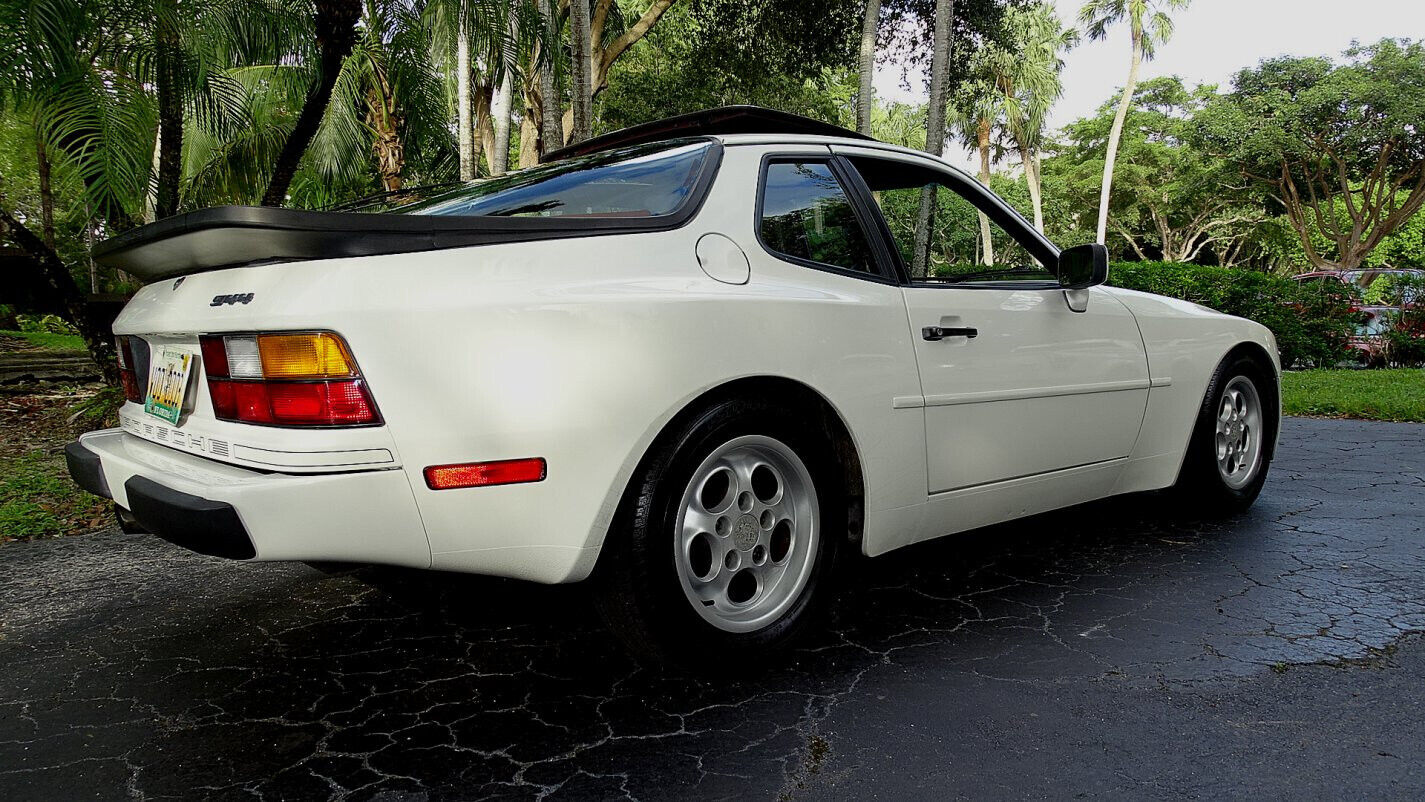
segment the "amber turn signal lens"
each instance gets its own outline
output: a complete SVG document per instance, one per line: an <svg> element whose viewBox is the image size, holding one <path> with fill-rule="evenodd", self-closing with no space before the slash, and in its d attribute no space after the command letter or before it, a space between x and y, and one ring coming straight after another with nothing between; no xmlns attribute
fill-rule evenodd
<svg viewBox="0 0 1425 802"><path fill-rule="evenodd" d="M263 376L268 379L297 379L340 378L357 376L356 366L343 341L334 334L317 332L294 334L260 334L257 339L261 357Z"/></svg>
<svg viewBox="0 0 1425 802"><path fill-rule="evenodd" d="M542 481L546 476L546 462L542 457L491 462L432 466L424 469L424 477L429 488L436 490L535 482Z"/></svg>

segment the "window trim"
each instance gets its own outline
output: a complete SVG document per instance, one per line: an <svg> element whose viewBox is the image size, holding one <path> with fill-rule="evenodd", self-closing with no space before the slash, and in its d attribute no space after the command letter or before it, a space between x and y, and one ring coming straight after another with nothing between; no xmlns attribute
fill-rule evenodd
<svg viewBox="0 0 1425 802"><path fill-rule="evenodd" d="M763 252L781 261L829 273L890 285L900 285L898 277L890 270L882 252L883 246L878 236L873 233L865 210L858 198L859 176L847 175L847 165L840 163L838 157L828 149L818 150L778 151L764 154L760 161L757 190L753 211L753 233ZM775 163L825 163L842 190L861 229L871 256L873 272L855 270L787 254L771 247L762 236L763 209L769 168Z"/></svg>
<svg viewBox="0 0 1425 802"><path fill-rule="evenodd" d="M938 163L929 157L914 157L895 151L873 152L876 148L862 147L852 151L850 155L842 148L834 148L835 158L843 162L842 169L850 176L856 201L875 222L876 234L882 256L889 261L901 286L952 289L1037 290L1063 290L1057 279L1057 262L1060 250L1047 237L1040 233L1020 214L987 188L956 171ZM945 188L957 194L997 224L1018 244L1044 263L1056 280L1036 280L949 282L912 278L895 244L895 240L868 186L852 162L854 158L872 159L913 165L942 176Z"/></svg>

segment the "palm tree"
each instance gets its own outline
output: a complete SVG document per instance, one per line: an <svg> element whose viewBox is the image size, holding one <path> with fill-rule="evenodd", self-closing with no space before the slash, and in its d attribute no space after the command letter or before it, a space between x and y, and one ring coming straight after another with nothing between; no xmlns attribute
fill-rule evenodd
<svg viewBox="0 0 1425 802"><path fill-rule="evenodd" d="M541 144L545 152L555 149L563 143L564 137L561 122L561 102L557 88L556 57L560 50L560 20L557 0L538 0L542 19L539 62L539 78L541 125Z"/></svg>
<svg viewBox="0 0 1425 802"><path fill-rule="evenodd" d="M592 91L593 53L588 0L571 0L569 10L570 47L571 125L565 126L569 143L578 143L590 137L592 122Z"/></svg>
<svg viewBox="0 0 1425 802"><path fill-rule="evenodd" d="M490 109L494 138L493 147L487 155L492 175L501 175L507 171L508 166L515 74L518 64L519 36L520 32L518 0L506 0L504 9L505 25L508 36L500 42L492 60L492 70L498 77L491 100Z"/></svg>
<svg viewBox="0 0 1425 802"><path fill-rule="evenodd" d="M492 97L511 38L510 31L511 0L426 0L415 5L427 25L431 56L437 66L447 72L454 114L461 180L473 180L480 172L480 155L483 150L488 160L492 158L494 133L490 112Z"/></svg>
<svg viewBox="0 0 1425 802"><path fill-rule="evenodd" d="M873 102L873 83L876 39L880 12L880 0L867 0L862 26L858 66L859 87L856 105L856 130L860 133L869 135L871 130L871 121Z"/></svg>
<svg viewBox="0 0 1425 802"><path fill-rule="evenodd" d="M995 130L1003 127L1004 111L1003 97L995 84L996 75L991 66L998 49L996 45L986 45L977 52L971 66L971 76L959 89L961 97L954 122L960 137L974 148L978 156L979 169L976 176L982 185L989 187L992 165L996 158L992 151ZM978 216L981 244L981 264L994 265L993 231L988 216L981 212Z"/></svg>
<svg viewBox="0 0 1425 802"><path fill-rule="evenodd" d="M184 0L141 0L137 7L145 37L133 40L123 57L133 65L132 73L155 88L158 119L154 140L154 178L149 181L144 215L146 222L178 213L182 188L184 139L190 121L209 128L231 130L234 115L240 115L243 90L227 73L228 67L257 62L276 63L294 54L293 46L301 42L304 25L295 5L277 0Z"/></svg>
<svg viewBox="0 0 1425 802"><path fill-rule="evenodd" d="M951 31L954 18L954 0L936 0L933 33L929 96L927 108L927 131L925 151L937 156L943 151L947 127L946 120L947 92ZM928 274L930 237L936 198L936 188L931 184L922 190L915 234L914 255L912 275L923 276Z"/></svg>
<svg viewBox="0 0 1425 802"><path fill-rule="evenodd" d="M261 203L265 206L280 206L285 203L288 190L303 155L322 122L345 60L352 50L357 36L356 27L363 10L360 0L316 0L314 17L315 38L319 55L319 65L317 77L309 89L299 115L274 165L272 179Z"/></svg>
<svg viewBox="0 0 1425 802"><path fill-rule="evenodd" d="M1131 58L1128 79L1123 91L1108 142L1102 184L1096 242L1105 245L1113 176L1118 145L1137 81L1142 61L1153 57L1157 46L1168 41L1173 33L1173 23L1167 12L1186 8L1192 0L1088 0L1080 11L1079 19L1091 39L1098 40L1106 37L1108 28L1125 19L1129 22L1131 35Z"/></svg>
<svg viewBox="0 0 1425 802"><path fill-rule="evenodd" d="M1061 74L1064 64L1061 54L1078 43L1079 36L1075 30L1065 28L1050 4L1041 2L1027 7L1009 9L1005 20L1010 32L1008 53L994 61L995 87L1002 101L1005 125L1021 159L1032 203L1035 228L1043 232L1043 217L1042 188L1039 170L1039 154L1048 113L1063 91Z"/></svg>
<svg viewBox="0 0 1425 802"><path fill-rule="evenodd" d="M405 0L363 0L362 20L350 55L345 59L331 93L331 99L293 177L287 195L293 206L317 207L377 191L397 191L413 174L417 181L448 180L455 168L455 147L443 73L430 57L431 33L426 20ZM280 56L275 63L249 64L229 69L226 75L242 89L240 125L217 128L189 125L184 206L253 202L270 182L270 169L284 145L293 111L303 105L313 73L298 60Z"/></svg>
<svg viewBox="0 0 1425 802"><path fill-rule="evenodd" d="M475 127L472 115L473 111L471 85L472 79L470 5L468 0L460 0L457 10L456 60L457 108L457 123L461 180L470 181L478 174L478 155L476 149Z"/></svg>
<svg viewBox="0 0 1425 802"><path fill-rule="evenodd" d="M5 0L0 3L0 17L8 23L0 27L0 110L12 110L35 123L36 148L42 174L58 159L68 162L83 181L86 201L112 231L134 226L152 161L151 139L140 132L154 131L155 105L141 78L128 69L113 69L126 45L136 34L133 14L105 18L105 3L98 0ZM44 197L41 204L49 209L53 197Z"/></svg>

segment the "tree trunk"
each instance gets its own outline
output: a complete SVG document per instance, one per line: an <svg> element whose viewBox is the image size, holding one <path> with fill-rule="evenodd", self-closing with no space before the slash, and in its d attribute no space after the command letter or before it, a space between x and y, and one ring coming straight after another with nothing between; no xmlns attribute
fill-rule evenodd
<svg viewBox="0 0 1425 802"><path fill-rule="evenodd" d="M589 6L587 0L571 0L569 13L571 49L571 67L570 72L572 125L568 128L569 144L578 143L591 137L593 55L590 34Z"/></svg>
<svg viewBox="0 0 1425 802"><path fill-rule="evenodd" d="M178 212L179 192L182 173L183 113L181 84L182 77L180 44L174 26L178 23L171 17L178 12L169 1L159 8L156 56L158 116L158 164L154 214L155 220L170 217Z"/></svg>
<svg viewBox="0 0 1425 802"><path fill-rule="evenodd" d="M988 116L984 116L977 122L977 147L980 159L980 167L978 177L980 183L988 190L991 174L990 140L992 129L992 122ZM981 211L978 216L981 240L981 264L990 266L995 264L994 256L993 233L989 217Z"/></svg>
<svg viewBox="0 0 1425 802"><path fill-rule="evenodd" d="M320 60L318 77L308 92L296 123L276 161L271 182L262 201L263 206L281 206L285 202L287 193L300 161L321 123L346 56L350 54L356 37L356 25L362 13L361 0L316 0L314 20Z"/></svg>
<svg viewBox="0 0 1425 802"><path fill-rule="evenodd" d="M561 41L556 0L539 0L540 10L546 29L543 41L547 47L542 48L539 69L540 104L541 118L541 155L560 147L565 140L561 120L561 96L556 87L554 63L558 47L554 46Z"/></svg>
<svg viewBox="0 0 1425 802"><path fill-rule="evenodd" d="M1117 151L1138 78L1143 54L1142 29L1135 24L1132 34L1132 47L1131 62L1128 80L1121 97L1108 142L1102 183L1096 241L1101 244L1106 244L1106 236L1113 177Z"/></svg>
<svg viewBox="0 0 1425 802"><path fill-rule="evenodd" d="M1032 149L1021 150L1021 157L1024 165L1026 180L1033 210L1033 222L1035 227L1040 233L1044 232L1042 188L1039 159L1037 152Z"/></svg>
<svg viewBox="0 0 1425 802"><path fill-rule="evenodd" d="M927 113L926 152L939 156L943 150L946 128L947 79L950 43L950 32L954 15L954 0L936 0L929 99ZM922 191L916 229L912 276L925 277L930 269L929 250L935 204L936 186L928 185Z"/></svg>
<svg viewBox="0 0 1425 802"><path fill-rule="evenodd" d="M96 323L85 303L85 297L70 272L54 250L5 210L0 207L0 235L6 236L20 248L33 262L39 271L45 288L51 295L52 302L64 310L64 316L79 332L106 382L115 386L118 382L117 362L111 333Z"/></svg>
<svg viewBox="0 0 1425 802"><path fill-rule="evenodd" d="M469 10L467 0L459 2L456 50L457 115L460 173L461 181L473 180L478 172L478 162L475 147L475 127L472 112L472 68L470 54L470 33L468 23Z"/></svg>
<svg viewBox="0 0 1425 802"><path fill-rule="evenodd" d="M655 0L637 21L606 46L602 44L602 29L614 0L598 0L597 12L589 25L588 46L589 56L587 73L589 89L587 99L590 132L582 138L587 138L591 134L592 120L591 102L593 97L607 87L607 76L612 66L624 52L648 33L675 0ZM574 134L575 125L574 110L572 107L562 118L568 145L576 141ZM570 13L571 43L576 44L582 40L574 34L574 14L579 5L572 3ZM574 78L575 72L582 60L571 58L571 85L578 85ZM571 106L578 93L571 87Z"/></svg>
<svg viewBox="0 0 1425 802"><path fill-rule="evenodd" d="M487 155L491 175L502 175L507 171L511 130L512 92L512 81L508 70L499 83L492 98L490 116L493 129L493 139L490 150Z"/></svg>
<svg viewBox="0 0 1425 802"><path fill-rule="evenodd" d="M391 192L401 189L403 181L402 176L404 164L404 146L399 132L401 121L396 105L396 99L384 72L378 68L374 76L375 83L367 89L366 96L368 125L374 133L373 150L384 191Z"/></svg>
<svg viewBox="0 0 1425 802"><path fill-rule="evenodd" d="M52 251L55 247L54 216L54 200L51 179L51 163L48 156L44 135L36 128L36 146L38 185L40 200L43 243Z"/></svg>
<svg viewBox="0 0 1425 802"><path fill-rule="evenodd" d="M478 167L481 152L485 153L485 162L488 170L491 156L494 150L494 130L490 113L492 90L488 85L481 84L475 87L475 110L474 135L476 139L476 162Z"/></svg>
<svg viewBox="0 0 1425 802"><path fill-rule="evenodd" d="M856 107L856 124L858 133L871 135L871 119L874 97L873 81L875 62L875 50L880 8L880 0L867 0L861 36L858 66L859 86Z"/></svg>
<svg viewBox="0 0 1425 802"><path fill-rule="evenodd" d="M487 154L492 176L507 173L511 132L511 114L513 110L513 101L515 60L513 51L518 33L515 3L508 2L506 9L508 15L507 30L509 37L499 48L497 70L500 76L491 103L491 114L494 131L493 149Z"/></svg>
<svg viewBox="0 0 1425 802"><path fill-rule="evenodd" d="M539 160L539 154L540 130L537 122L538 118L536 110L527 105L522 116L520 129L519 152L518 165L521 169L537 165Z"/></svg>
<svg viewBox="0 0 1425 802"><path fill-rule="evenodd" d="M160 164L162 149L162 138L161 127L155 129L155 139L150 168L150 180L146 184L144 196L144 205L142 213L142 222L145 224L154 222L157 218L157 175L160 169Z"/></svg>

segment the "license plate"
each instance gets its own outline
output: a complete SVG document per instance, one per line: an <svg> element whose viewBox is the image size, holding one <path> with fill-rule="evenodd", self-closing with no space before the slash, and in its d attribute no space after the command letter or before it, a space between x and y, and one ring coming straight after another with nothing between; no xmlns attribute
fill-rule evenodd
<svg viewBox="0 0 1425 802"><path fill-rule="evenodd" d="M193 355L179 349L166 347L161 349L151 367L145 407L145 412L176 425L182 411Z"/></svg>

